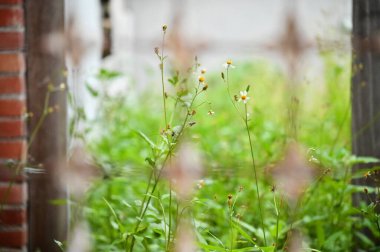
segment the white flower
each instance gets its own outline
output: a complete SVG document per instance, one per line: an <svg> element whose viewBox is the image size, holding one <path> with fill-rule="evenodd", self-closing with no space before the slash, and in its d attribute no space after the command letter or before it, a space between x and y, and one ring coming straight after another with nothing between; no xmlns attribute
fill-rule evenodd
<svg viewBox="0 0 380 252"><path fill-rule="evenodd" d="M248 98L248 93L245 89L244 91L240 91L240 97L238 101L241 102L239 101L243 101L245 105L247 103L250 98L249 96Z"/></svg>
<svg viewBox="0 0 380 252"><path fill-rule="evenodd" d="M236 67L233 65L232 64L232 60L228 59L230 60L227 60L225 64L223 64L224 68L229 69L227 68L232 68L232 69Z"/></svg>

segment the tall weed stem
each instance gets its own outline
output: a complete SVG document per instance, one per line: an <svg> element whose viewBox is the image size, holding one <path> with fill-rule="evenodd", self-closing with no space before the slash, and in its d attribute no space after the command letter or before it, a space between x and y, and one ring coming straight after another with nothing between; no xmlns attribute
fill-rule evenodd
<svg viewBox="0 0 380 252"><path fill-rule="evenodd" d="M264 225L264 219L262 211L262 206L261 202L259 189L258 182L256 164L253 149L253 147L250 130L249 131L247 108L247 104L244 105L245 109L245 116L244 120L248 137L250 146L250 150L252 162L252 166L253 168L255 181L257 198L258 201L259 213L261 221L261 225L264 238L264 245L266 246L267 243L265 230Z"/></svg>

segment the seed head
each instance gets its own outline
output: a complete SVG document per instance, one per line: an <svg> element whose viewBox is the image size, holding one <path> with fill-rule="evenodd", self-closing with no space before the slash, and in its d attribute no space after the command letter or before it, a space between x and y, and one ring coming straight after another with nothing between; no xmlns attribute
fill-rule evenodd
<svg viewBox="0 0 380 252"><path fill-rule="evenodd" d="M166 32L167 28L167 25L165 23L162 27L163 32Z"/></svg>

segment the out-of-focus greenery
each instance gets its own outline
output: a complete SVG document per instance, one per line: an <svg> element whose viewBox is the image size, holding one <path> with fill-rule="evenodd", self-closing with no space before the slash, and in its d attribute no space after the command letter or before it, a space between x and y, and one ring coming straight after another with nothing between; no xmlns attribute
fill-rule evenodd
<svg viewBox="0 0 380 252"><path fill-rule="evenodd" d="M209 87L206 94L201 97L197 104L205 103L196 109L195 124L187 133L187 138L201 150L205 167L204 186L197 188L193 198L176 209L176 204L169 209L169 193L167 181L161 180L144 219L137 232L133 230L140 204L145 192L150 167L146 159L151 153L150 147L137 132L142 132L154 142L161 138L160 131L163 127L162 99L158 93L146 91L131 99L127 97L103 97L102 104L97 120L88 124L99 134L87 146L103 171L103 177L95 182L87 194L84 213L91 226L94 251L126 251L126 236L133 234L136 239L135 251L165 251L168 211L178 218L173 221L176 225L182 214L191 217L200 251L229 251L231 243L236 251L273 251L277 224L273 193L279 210L278 230L279 236L277 250L282 251L291 228L299 230L304 237L304 251L349 251L354 244L354 238L366 252L376 250L370 240L358 231L364 226L377 231L372 218L364 218L351 202L352 192L363 191L361 187L350 185L351 168L354 163L373 161L365 158L356 158L350 155L350 61L348 55L323 54L322 58L324 63L323 77L319 81L302 79L295 83L288 83L286 77L279 68L265 61L238 62L236 69L231 69L229 74L231 93L235 94L251 85L248 111L251 117L249 124L253 136L254 152L256 158L268 244L264 246L251 167L249 145L243 123L229 100L225 85L218 72L205 74ZM295 208L287 204L279 190L272 191L273 182L269 172L283 157L288 141L288 116L289 90L296 87L299 107L298 126L298 141L305 149L310 163L316 170L316 176ZM233 228L229 219L230 210L226 200L231 193L236 201L233 214ZM168 98L169 108L174 103ZM215 111L214 115L209 115L209 110Z"/></svg>

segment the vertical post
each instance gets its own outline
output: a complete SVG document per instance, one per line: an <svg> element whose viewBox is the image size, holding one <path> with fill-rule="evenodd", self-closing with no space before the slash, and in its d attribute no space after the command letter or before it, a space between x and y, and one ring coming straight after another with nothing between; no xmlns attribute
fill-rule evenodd
<svg viewBox="0 0 380 252"><path fill-rule="evenodd" d="M65 241L67 234L67 206L54 204L53 201L67 198L66 192L61 189L57 180L59 166L65 161L66 151L66 95L62 92L51 93L49 106L56 109L47 116L36 133L34 140L29 149L28 158L30 164L42 168L43 173L29 173L29 180L29 251L33 252L37 251L46 252L61 251L53 240ZM59 86L64 80L64 57L51 55L46 49L46 38L53 33L64 32L64 0L26 0L27 46L27 82L28 104L29 111L34 114L29 123L29 134L35 130L38 124L38 119L44 114L44 103L49 85Z"/></svg>
<svg viewBox="0 0 380 252"><path fill-rule="evenodd" d="M358 156L370 156L380 158L380 61L380 0L353 0L353 37L352 84L352 153ZM367 178L363 178L353 181L353 183L361 185L374 186L375 182L371 177ZM368 197L362 193L353 195L354 204L358 205L360 201L368 201ZM371 230L363 229L364 234L373 239L374 243L380 246L380 240L374 240ZM369 168L369 164L355 166L354 171L364 167ZM380 178L378 173L375 177ZM359 242L356 246L360 247Z"/></svg>

